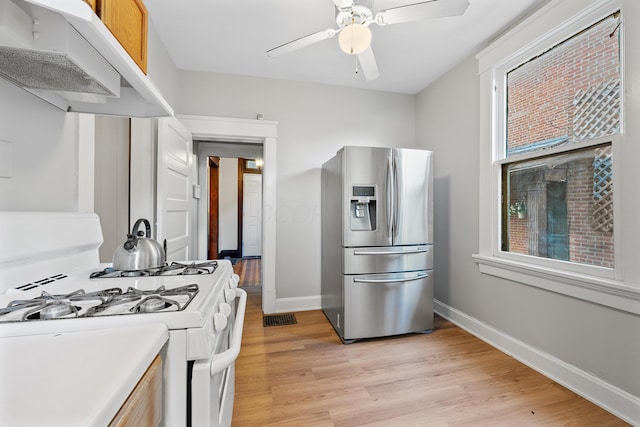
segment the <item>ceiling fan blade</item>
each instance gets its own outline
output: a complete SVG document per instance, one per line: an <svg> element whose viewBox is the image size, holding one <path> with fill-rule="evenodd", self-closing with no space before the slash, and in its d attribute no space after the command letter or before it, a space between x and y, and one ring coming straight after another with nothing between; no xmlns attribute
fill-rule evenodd
<svg viewBox="0 0 640 427"><path fill-rule="evenodd" d="M337 8L342 9L348 8L352 7L354 3L353 0L333 0L334 3Z"/></svg>
<svg viewBox="0 0 640 427"><path fill-rule="evenodd" d="M328 29L326 30L320 31L297 39L271 49L267 51L267 55L271 57L280 56L321 41L334 37L338 30Z"/></svg>
<svg viewBox="0 0 640 427"><path fill-rule="evenodd" d="M359 54L358 55L358 61L365 76L366 80L373 80L379 77L380 75L374 55L371 47L369 46L366 50Z"/></svg>
<svg viewBox="0 0 640 427"><path fill-rule="evenodd" d="M375 21L378 25L387 25L415 21L427 19L463 15L469 5L469 0L432 0L430 1L417 3L385 10L376 14Z"/></svg>

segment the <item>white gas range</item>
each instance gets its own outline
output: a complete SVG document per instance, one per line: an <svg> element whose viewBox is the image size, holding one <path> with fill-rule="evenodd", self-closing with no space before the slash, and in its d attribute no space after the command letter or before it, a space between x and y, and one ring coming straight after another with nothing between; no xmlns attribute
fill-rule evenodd
<svg viewBox="0 0 640 427"><path fill-rule="evenodd" d="M227 426L231 424L234 390L234 362L239 352L246 304L246 292L237 288L238 276L234 275L230 262L224 260L169 263L165 267L144 271L122 273L111 269L109 264L99 264L97 250L102 240L99 219L93 214L64 213L0 212L0 233L3 237L0 246L0 338L29 336L149 324L164 324L168 330L169 340L160 353L163 360L163 410L162 425Z"/></svg>

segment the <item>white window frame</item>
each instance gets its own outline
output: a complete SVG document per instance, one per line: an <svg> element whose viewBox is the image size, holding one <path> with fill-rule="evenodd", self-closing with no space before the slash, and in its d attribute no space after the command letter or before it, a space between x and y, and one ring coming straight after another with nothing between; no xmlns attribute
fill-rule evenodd
<svg viewBox="0 0 640 427"><path fill-rule="evenodd" d="M627 200L632 200L640 210L638 184L624 185L640 182L640 166L631 164L628 156L640 156L640 138L631 140L628 133L640 134L640 123L626 123L624 117L629 115L628 107L640 102L640 94L624 95L626 64L625 40L632 40L630 33L622 34L620 46L621 52L621 134L571 144L570 149L586 148L608 142L612 143L614 182L613 186L614 216L614 269L501 251L502 193L501 189L502 165L516 161L538 157L540 152L523 154L506 158L506 77L508 72L532 58L563 42L585 28L620 10L623 23L618 30L624 31L624 20L640 24L640 8L631 2L638 0L554 0L533 14L478 55L480 78L480 175L479 207L480 217L479 253L473 256L479 266L480 272L624 310L640 315L640 266L640 225L628 211ZM630 70L640 73L640 53L633 50ZM568 148L545 149L545 155L563 152ZM625 139L635 143L625 147Z"/></svg>

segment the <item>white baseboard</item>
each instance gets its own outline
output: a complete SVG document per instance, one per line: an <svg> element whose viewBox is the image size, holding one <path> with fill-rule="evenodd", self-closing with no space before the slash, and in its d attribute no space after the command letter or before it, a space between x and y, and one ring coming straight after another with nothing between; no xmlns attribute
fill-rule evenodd
<svg viewBox="0 0 640 427"><path fill-rule="evenodd" d="M640 398L632 395L578 368L512 337L476 319L437 300L434 300L434 311L480 339L576 393L611 413L633 425L640 425Z"/></svg>
<svg viewBox="0 0 640 427"><path fill-rule="evenodd" d="M300 311L317 310L321 309L321 296L316 296L302 297L282 298L276 299L276 313L283 313Z"/></svg>

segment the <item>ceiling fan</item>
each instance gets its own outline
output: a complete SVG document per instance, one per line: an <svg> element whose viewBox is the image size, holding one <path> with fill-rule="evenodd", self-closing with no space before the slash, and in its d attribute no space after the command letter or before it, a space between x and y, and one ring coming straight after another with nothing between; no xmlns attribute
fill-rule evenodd
<svg viewBox="0 0 640 427"><path fill-rule="evenodd" d="M469 0L431 0L380 11L374 14L369 6L357 3L352 0L332 0L336 8L336 21L338 28L319 31L283 44L267 51L267 55L273 57L283 55L321 41L332 38L339 33L339 47L347 54L357 55L357 60L367 80L376 79L379 75L377 64L370 44L372 35L369 26L374 23L381 26L435 18L463 15L469 5Z"/></svg>

